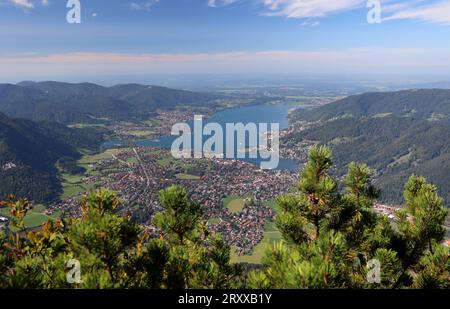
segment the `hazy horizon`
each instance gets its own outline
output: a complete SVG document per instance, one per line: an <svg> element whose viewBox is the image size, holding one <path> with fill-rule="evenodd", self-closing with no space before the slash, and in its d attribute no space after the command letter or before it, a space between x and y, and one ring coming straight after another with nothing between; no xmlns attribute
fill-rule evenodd
<svg viewBox="0 0 450 309"><path fill-rule="evenodd" d="M381 1L380 23L370 23L367 17L372 9L365 0L342 0L333 2L292 0L171 0L107 1L103 0L81 1L81 24L67 23L67 1L41 0L0 0L0 40L4 43L0 60L0 82L14 82L32 80L90 81L108 85L129 82L151 83L159 78L162 84L176 86L174 79L190 78L201 81L200 76L250 77L293 76L300 79L310 78L385 81L408 82L436 82L450 79L450 43L447 39L450 25L450 1L407 1L389 0Z"/></svg>

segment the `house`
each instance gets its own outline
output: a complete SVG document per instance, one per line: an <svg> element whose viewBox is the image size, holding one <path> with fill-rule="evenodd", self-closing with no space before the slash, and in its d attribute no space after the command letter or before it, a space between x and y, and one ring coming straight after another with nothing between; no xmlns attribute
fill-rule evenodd
<svg viewBox="0 0 450 309"><path fill-rule="evenodd" d="M5 171L16 168L18 166L12 162L9 162L7 163L2 166L3 171L4 170Z"/></svg>

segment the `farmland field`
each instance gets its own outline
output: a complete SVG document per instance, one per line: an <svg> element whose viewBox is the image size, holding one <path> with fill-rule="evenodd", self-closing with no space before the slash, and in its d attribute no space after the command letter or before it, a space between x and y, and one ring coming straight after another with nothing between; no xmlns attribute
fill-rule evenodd
<svg viewBox="0 0 450 309"><path fill-rule="evenodd" d="M245 199L240 197L234 196L229 196L223 200L224 207L228 209L231 213L238 213L242 211L245 206Z"/></svg>

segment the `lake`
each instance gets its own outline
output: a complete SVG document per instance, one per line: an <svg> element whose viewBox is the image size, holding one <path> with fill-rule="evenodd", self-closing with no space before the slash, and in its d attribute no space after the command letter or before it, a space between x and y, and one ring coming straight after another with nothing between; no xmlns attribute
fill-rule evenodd
<svg viewBox="0 0 450 309"><path fill-rule="evenodd" d="M245 124L253 122L254 123L279 123L280 130L288 128L289 125L288 116L289 111L297 107L290 105L255 105L249 106L228 109L217 113L211 117L203 120L203 125L213 122L219 123L224 129L226 124L227 123L241 123ZM174 136L165 136L158 139L150 139L138 141L131 143L137 146L149 146L167 148L171 148L173 141L178 137ZM280 159L279 164L276 170L287 170L298 171L298 163L294 160L284 159ZM130 141L119 141L118 140L105 142L102 146L105 148L111 148L124 145L129 145ZM262 162L260 158L254 159L247 158L243 159L238 159L258 165ZM193 121L187 122L192 129L193 126Z"/></svg>

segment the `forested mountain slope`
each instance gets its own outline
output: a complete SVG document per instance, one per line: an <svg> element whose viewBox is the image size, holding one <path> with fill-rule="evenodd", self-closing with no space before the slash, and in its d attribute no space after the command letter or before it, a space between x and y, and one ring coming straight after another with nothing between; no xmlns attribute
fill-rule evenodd
<svg viewBox="0 0 450 309"><path fill-rule="evenodd" d="M35 122L28 120L10 118L0 113L0 198L5 198L11 193L38 201L46 201L54 198L60 193L61 189L56 163L62 158L77 160L81 155L77 149L95 149L102 139L102 131L90 129L71 129L61 124L48 122Z"/></svg>
<svg viewBox="0 0 450 309"><path fill-rule="evenodd" d="M322 121L338 118L354 117L358 118L368 116L381 117L386 115L403 116L408 116L416 118L438 120L443 118L450 119L450 90L444 89L414 89L405 91L391 92L367 93L359 95L351 96L319 108L305 111L299 110L292 115L294 120L304 120L312 122L321 120Z"/></svg>
<svg viewBox="0 0 450 309"><path fill-rule="evenodd" d="M37 121L53 121L67 124L74 123L95 123L104 120L124 120L143 119L153 115L157 109L170 110L179 106L192 105L199 106L207 104L213 104L214 96L210 95L162 87L133 84L120 85L112 87L104 87L90 83L74 84L55 82L23 82L16 85L10 84L0 84L0 112L12 117L25 118Z"/></svg>
<svg viewBox="0 0 450 309"><path fill-rule="evenodd" d="M377 186L383 190L382 199L388 202L399 203L404 199L401 194L403 185L408 177L413 173L423 175L438 186L448 205L450 200L450 90L413 90L391 93L371 93L350 97L320 108L304 111L297 111L292 118L294 127L301 125L296 121L304 121L308 119L315 123L305 130L291 134L286 138L295 143L306 140L329 145L332 149L338 175L343 175L349 163L354 161L367 163L377 171L376 180Z"/></svg>

